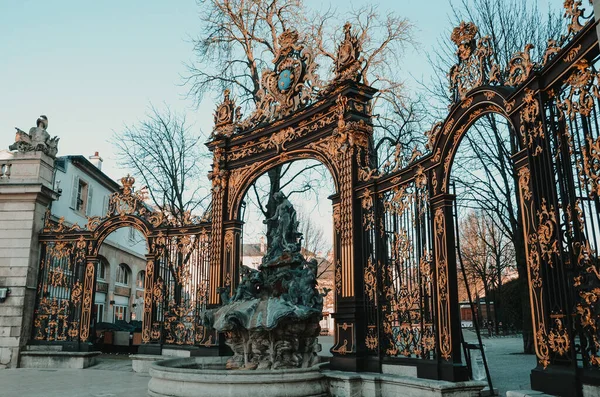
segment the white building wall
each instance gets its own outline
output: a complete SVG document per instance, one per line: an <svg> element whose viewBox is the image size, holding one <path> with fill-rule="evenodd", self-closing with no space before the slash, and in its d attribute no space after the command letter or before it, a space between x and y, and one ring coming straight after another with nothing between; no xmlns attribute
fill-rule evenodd
<svg viewBox="0 0 600 397"><path fill-rule="evenodd" d="M76 223L82 226L87 225L87 217L98 216L103 216L106 212L108 208L108 200L113 191L100 182L97 177L89 174L74 164L67 158L64 169L56 168L55 186L59 186L62 191L60 199L52 203L52 214L58 218L63 217L68 224L72 224ZM122 248L143 258L146 253L146 244L139 232L134 239L130 238L131 228L123 228L114 232L107 238L106 242L117 248ZM88 202L85 215L72 207L72 201L73 195L77 193L77 177L88 184Z"/></svg>

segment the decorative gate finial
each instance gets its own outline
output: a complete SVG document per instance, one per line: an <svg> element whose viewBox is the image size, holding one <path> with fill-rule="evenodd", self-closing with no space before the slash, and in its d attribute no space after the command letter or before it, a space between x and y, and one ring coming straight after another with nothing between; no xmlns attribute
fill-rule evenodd
<svg viewBox="0 0 600 397"><path fill-rule="evenodd" d="M361 55L362 47L362 43L356 34L352 33L351 25L348 21L344 26L344 39L338 49L335 65L335 74L334 82L340 82L346 80L351 80L357 82L361 80L361 69L364 59Z"/></svg>
<svg viewBox="0 0 600 397"><path fill-rule="evenodd" d="M127 174L127 176L123 177L120 179L122 186L123 194L126 195L131 195L133 192L133 186L135 182L135 178Z"/></svg>
<svg viewBox="0 0 600 397"><path fill-rule="evenodd" d="M450 91L454 96L454 101L461 100L465 98L467 92L474 88L485 84L498 83L500 78L500 69L494 61L492 57L494 52L490 38L486 36L476 40L478 29L474 23L462 21L458 27L454 28L450 39L456 44L457 48L458 63L451 68L448 75L450 82Z"/></svg>
<svg viewBox="0 0 600 397"><path fill-rule="evenodd" d="M234 124L239 121L241 114L241 108L235 106L235 101L230 99L230 90L225 89L223 95L223 102L219 105L218 105L214 115L214 123L213 136L217 136L221 135L226 136L233 135L235 128Z"/></svg>

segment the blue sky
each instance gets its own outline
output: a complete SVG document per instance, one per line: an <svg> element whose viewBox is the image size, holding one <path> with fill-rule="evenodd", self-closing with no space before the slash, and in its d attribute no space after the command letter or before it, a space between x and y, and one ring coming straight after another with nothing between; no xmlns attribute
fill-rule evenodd
<svg viewBox="0 0 600 397"><path fill-rule="evenodd" d="M15 126L27 131L41 113L49 116L49 133L60 136L59 155L78 154L89 156L98 150L105 161L103 170L116 180L128 172L117 168L109 138L126 124L132 124L143 118L150 102L159 105L166 103L176 110L186 113L194 128L210 132L214 105L209 99L196 109L191 99L185 99L186 88L181 86L180 74L185 73L184 62L192 58L192 47L187 38L199 32L196 0L123 0L119 1L45 0L0 0L0 138L0 147L5 148L13 142ZM392 12L407 18L414 24L418 46L407 50L402 61L402 72L409 83L413 77L426 80L430 74L425 53L432 50L440 36L451 31L449 18L450 4L448 0L345 1L305 0L309 7L336 7L341 14L353 7L375 3L383 13ZM562 0L549 0L553 7L561 7Z"/></svg>
<svg viewBox="0 0 600 397"><path fill-rule="evenodd" d="M167 103L175 109L186 112L197 128L207 131L211 130L213 105L209 100L197 110L191 100L185 98L186 88L181 86L180 74L185 73L183 63L192 57L192 49L187 37L198 32L197 6L194 0L149 0L101 1L61 0L52 2L41 0L0 1L0 87L0 146L5 147L12 143L15 125L27 131L41 113L49 117L49 132L60 136L59 154L91 154L98 150L105 161L105 171L114 178L121 176L123 170L118 170L114 161L112 146L107 141L113 132L144 117L148 104ZM449 0L398 0L378 2L381 12L392 11L409 19L415 26L415 36L420 43L417 49L408 49L403 60L403 71L409 81L412 76L425 79L430 75L425 53L434 47L439 36L450 31ZM350 8L372 3L368 1L306 0L309 7L335 7L342 13Z"/></svg>
<svg viewBox="0 0 600 397"><path fill-rule="evenodd" d="M159 105L164 102L178 110L186 112L197 128L207 131L211 130L213 105L209 101L196 110L191 100L183 98L187 88L181 86L180 74L186 72L183 63L192 57L192 49L187 37L198 32L197 6L194 0L148 0L100 1L62 0L58 1L28 0L14 1L0 0L0 84L0 146L4 148L12 143L15 126L27 131L41 113L49 117L49 132L60 136L59 154L91 154L98 150L105 161L104 169L112 178L120 177L123 171L116 168L112 146L107 141L113 132L144 117L149 102ZM407 16L418 28L417 35L422 43L421 49L429 49L447 25L447 0L418 1L414 0L380 2L380 7ZM407 54L406 69L415 75L428 68L423 54ZM342 12L349 8L350 3L345 1L322 1L308 0L308 6L334 6ZM368 2L355 1L351 3L356 7Z"/></svg>

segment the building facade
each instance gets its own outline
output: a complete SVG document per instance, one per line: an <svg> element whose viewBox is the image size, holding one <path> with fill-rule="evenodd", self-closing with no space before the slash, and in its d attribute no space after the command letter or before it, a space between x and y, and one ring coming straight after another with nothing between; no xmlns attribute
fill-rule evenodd
<svg viewBox="0 0 600 397"><path fill-rule="evenodd" d="M88 217L103 214L107 209L109 196L121 187L101 171L102 159L96 154L88 159L83 156L66 156L55 158L43 151L15 152L0 150L0 369L18 367L20 353L31 338L38 278L40 254L38 234L42 229L48 212L53 220L58 222L62 217L65 227L75 224L86 225ZM132 228L123 228L115 231L104 240L99 252L101 261L98 265L92 325L102 322L128 321L142 319L146 242L141 233ZM58 291L48 291L49 299L53 293Z"/></svg>
<svg viewBox="0 0 600 397"><path fill-rule="evenodd" d="M99 252L100 261L96 272L97 276L96 291L94 299L94 315L96 322L114 322L118 320L128 321L141 319L146 262L145 257L147 252L146 241L140 232L133 228L122 228L111 233L103 243ZM65 225L86 224L88 217L104 215L108 211L109 196L119 190L119 184L102 172L102 158L96 153L88 159L80 155L58 157L55 162L55 189L61 193L59 199L53 202L50 207L52 219L56 221L63 217Z"/></svg>

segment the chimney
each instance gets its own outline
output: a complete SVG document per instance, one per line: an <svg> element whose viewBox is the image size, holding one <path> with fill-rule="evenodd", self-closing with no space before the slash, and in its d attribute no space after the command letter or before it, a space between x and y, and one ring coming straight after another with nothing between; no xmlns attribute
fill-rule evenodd
<svg viewBox="0 0 600 397"><path fill-rule="evenodd" d="M103 159L99 156L99 152L97 150L92 157L91 155L89 158L90 162L100 170L102 169L102 167Z"/></svg>

